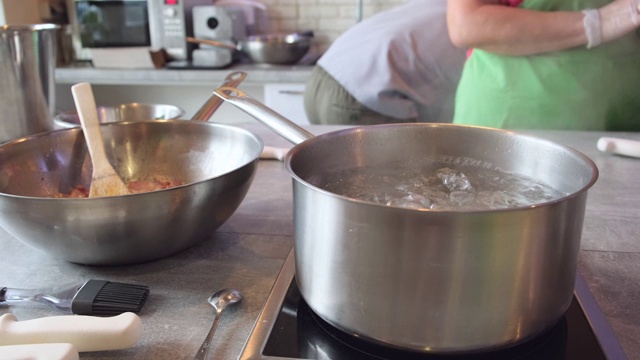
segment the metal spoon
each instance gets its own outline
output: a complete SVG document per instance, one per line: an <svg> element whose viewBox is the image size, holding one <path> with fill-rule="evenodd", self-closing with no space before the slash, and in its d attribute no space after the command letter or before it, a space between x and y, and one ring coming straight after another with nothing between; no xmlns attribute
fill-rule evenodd
<svg viewBox="0 0 640 360"><path fill-rule="evenodd" d="M231 305L241 301L243 297L242 293L237 290L229 289L223 289L214 293L207 301L215 308L216 312L213 324L203 343L194 357L197 360L202 360L206 359L214 334L220 320L222 312L228 305Z"/></svg>

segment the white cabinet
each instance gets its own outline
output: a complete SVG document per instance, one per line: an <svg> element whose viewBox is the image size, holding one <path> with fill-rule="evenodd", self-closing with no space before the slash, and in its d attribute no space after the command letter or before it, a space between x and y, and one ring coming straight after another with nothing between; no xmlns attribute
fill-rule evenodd
<svg viewBox="0 0 640 360"><path fill-rule="evenodd" d="M304 109L304 99L303 99L305 84L301 83L266 83L264 86L264 100L266 105L295 123L302 125L309 124L309 122Z"/></svg>

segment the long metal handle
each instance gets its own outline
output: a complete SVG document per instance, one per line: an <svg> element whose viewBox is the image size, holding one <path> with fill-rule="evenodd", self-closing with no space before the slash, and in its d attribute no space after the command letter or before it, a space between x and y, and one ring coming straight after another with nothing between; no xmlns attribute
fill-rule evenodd
<svg viewBox="0 0 640 360"><path fill-rule="evenodd" d="M215 94L250 115L293 144L298 144L316 136L301 127L240 90L230 87L223 86L214 91Z"/></svg>
<svg viewBox="0 0 640 360"><path fill-rule="evenodd" d="M72 301L84 284L83 282L75 282L50 288L28 289L24 289L4 287L0 287L0 303L5 302L13 302L26 301L37 302L53 306L58 309L68 312L71 312L71 305Z"/></svg>
<svg viewBox="0 0 640 360"><path fill-rule="evenodd" d="M215 112L220 106L224 101L219 97L212 93L210 97L204 104L196 113L190 120L204 122L208 121ZM246 77L248 75L244 72L240 71L229 73L221 86L237 87Z"/></svg>
<svg viewBox="0 0 640 360"><path fill-rule="evenodd" d="M191 37L186 37L186 41L192 43L204 44L228 49L233 50L238 50L238 46L234 45L230 45L222 42L206 39L202 39Z"/></svg>
<svg viewBox="0 0 640 360"><path fill-rule="evenodd" d="M280 94L289 95L304 95L304 91L298 90L281 90L277 92Z"/></svg>
<svg viewBox="0 0 640 360"><path fill-rule="evenodd" d="M220 320L222 312L222 308L216 308L216 314L212 325L203 343L199 349L194 357L194 360L204 360L207 358L211 343L216 330Z"/></svg>

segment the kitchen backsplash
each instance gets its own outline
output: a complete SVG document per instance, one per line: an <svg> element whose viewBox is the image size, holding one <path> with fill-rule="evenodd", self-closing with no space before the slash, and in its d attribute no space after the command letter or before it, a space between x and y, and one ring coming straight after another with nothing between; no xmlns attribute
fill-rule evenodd
<svg viewBox="0 0 640 360"><path fill-rule="evenodd" d="M345 30L357 23L358 19L364 19L376 13L404 3L405 0L287 0L261 0L268 8L270 28L272 32L288 32L308 30L314 31L315 36L314 43L315 49L321 51L325 49Z"/></svg>

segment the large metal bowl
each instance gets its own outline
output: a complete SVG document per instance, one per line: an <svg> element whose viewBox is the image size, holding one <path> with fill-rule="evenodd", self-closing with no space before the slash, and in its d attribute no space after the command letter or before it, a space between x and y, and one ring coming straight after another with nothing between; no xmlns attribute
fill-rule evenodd
<svg viewBox="0 0 640 360"><path fill-rule="evenodd" d="M294 64L301 60L309 51L311 44L312 36L302 33L295 33L291 34L268 34L251 36L233 45L223 42L207 39L201 39L190 37L185 38L188 42L197 43L232 50L236 50L244 54L254 63L280 65Z"/></svg>
<svg viewBox="0 0 640 360"><path fill-rule="evenodd" d="M101 123L124 121L157 120L179 119L185 114L184 110L178 106L165 104L129 103L112 106L101 106L97 107L99 119ZM54 124L59 128L68 128L81 126L76 109L62 112L54 117Z"/></svg>
<svg viewBox="0 0 640 360"><path fill-rule="evenodd" d="M185 185L158 191L103 198L54 198L57 193L67 193L78 184L89 188L92 169L91 162L81 128L65 129L34 135L0 145L0 225L17 239L54 257L81 264L104 265L130 264L161 258L185 249L210 235L231 216L246 194L254 175L263 145L261 140L249 132L236 127L205 122L178 120L148 120L133 122L120 122L101 125L106 151L117 172L127 181L162 176L180 181Z"/></svg>
<svg viewBox="0 0 640 360"><path fill-rule="evenodd" d="M251 36L239 43L241 51L245 53L254 63L278 64L293 64L298 62L309 50L311 43L311 37L299 34L289 34L285 35L273 34L263 35Z"/></svg>

